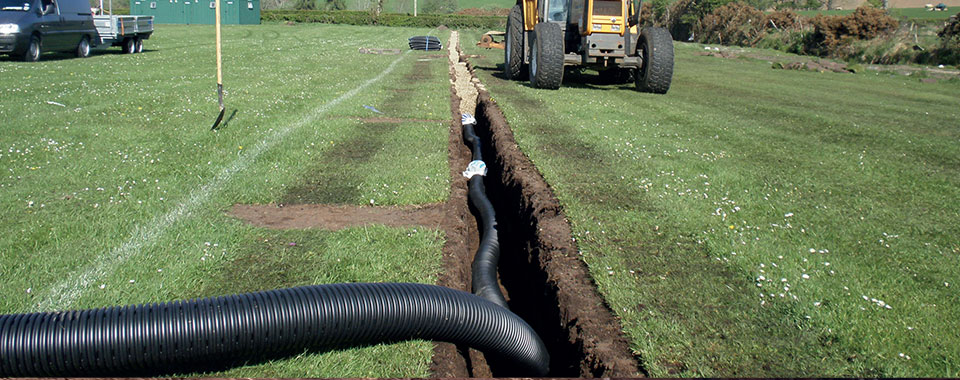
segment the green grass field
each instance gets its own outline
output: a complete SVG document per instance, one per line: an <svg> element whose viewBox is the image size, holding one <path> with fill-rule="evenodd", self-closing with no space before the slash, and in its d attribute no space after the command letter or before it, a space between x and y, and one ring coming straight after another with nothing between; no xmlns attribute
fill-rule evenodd
<svg viewBox="0 0 960 380"><path fill-rule="evenodd" d="M770 377L869 376L960 377L960 335L955 316L960 313L956 287L960 276L960 133L959 82L922 83L916 78L873 73L845 74L772 70L768 61L696 56L702 45L678 43L673 87L666 96L638 93L631 86L597 85L594 71L567 77L560 91L539 90L498 77L504 52L467 46L480 77L511 123L519 144L550 183L565 208L581 252L602 294L621 321L634 349L651 376ZM462 36L465 42L479 38L476 33Z"/></svg>
<svg viewBox="0 0 960 380"><path fill-rule="evenodd" d="M37 64L0 60L0 169L0 213L0 314L166 301L311 284L342 282L435 282L440 269L443 232L424 228L355 227L339 231L307 230L270 230L253 227L226 214L232 205L294 202L395 205L443 202L449 193L447 154L449 89L446 59L430 53L411 52L400 55L361 55L358 47L406 49L408 36L426 34L428 30L320 25L224 26L224 84L228 123L218 132L209 131L217 112L213 27L160 25L142 54L122 55L114 48L83 59L48 54ZM396 344L304 354L295 358L207 375L251 377L389 377L427 376L433 344L416 341ZM370 116L396 118L396 122L367 121ZM362 106L377 107L381 116Z"/></svg>
<svg viewBox="0 0 960 380"><path fill-rule="evenodd" d="M889 14L898 19L936 20L945 20L957 13L952 11L928 11L923 8L893 8L888 10ZM845 15L853 13L853 10L803 10L797 12L798 14L811 17L818 14L831 15Z"/></svg>

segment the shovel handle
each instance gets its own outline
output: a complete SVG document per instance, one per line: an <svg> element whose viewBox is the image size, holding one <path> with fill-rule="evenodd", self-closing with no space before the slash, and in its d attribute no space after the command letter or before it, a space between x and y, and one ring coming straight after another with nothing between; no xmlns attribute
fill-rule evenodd
<svg viewBox="0 0 960 380"><path fill-rule="evenodd" d="M217 81L218 85L222 85L222 75L221 52L221 21L220 0L215 0L215 13L216 35L216 52L217 74Z"/></svg>

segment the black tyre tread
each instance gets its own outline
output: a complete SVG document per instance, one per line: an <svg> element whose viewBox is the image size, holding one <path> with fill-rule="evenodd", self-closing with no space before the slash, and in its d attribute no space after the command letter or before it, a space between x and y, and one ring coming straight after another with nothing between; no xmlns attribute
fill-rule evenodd
<svg viewBox="0 0 960 380"><path fill-rule="evenodd" d="M637 78L636 86L640 91L664 94L669 90L671 84L674 64L674 53L672 37L665 28L653 27L647 27L642 30L640 40L644 47L645 54L642 68Z"/></svg>
<svg viewBox="0 0 960 380"><path fill-rule="evenodd" d="M511 44L509 57L505 48L504 74L507 79L524 80L527 72L524 62L524 55L523 37L524 33L523 26L522 10L520 5L515 5L511 10L507 22L507 26L509 37L504 43Z"/></svg>
<svg viewBox="0 0 960 380"><path fill-rule="evenodd" d="M561 86L564 69L564 49L563 32L558 24L549 22L545 22L536 24L534 31L534 51L530 52L537 55L537 60L536 76L531 75L530 81L533 86L537 88L550 89L557 89Z"/></svg>
<svg viewBox="0 0 960 380"><path fill-rule="evenodd" d="M135 43L132 38L126 38L122 43L122 52L125 54L133 54L135 51Z"/></svg>

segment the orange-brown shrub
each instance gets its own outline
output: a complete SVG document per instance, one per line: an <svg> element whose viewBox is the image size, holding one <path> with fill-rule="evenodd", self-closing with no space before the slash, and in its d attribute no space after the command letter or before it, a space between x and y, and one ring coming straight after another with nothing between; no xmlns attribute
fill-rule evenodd
<svg viewBox="0 0 960 380"><path fill-rule="evenodd" d="M791 10L778 10L765 16L763 22L764 27L770 29L776 29L785 30L794 28L796 26L799 15Z"/></svg>
<svg viewBox="0 0 960 380"><path fill-rule="evenodd" d="M717 8L703 19L696 33L698 41L706 43L716 43L732 45L748 45L753 43L763 30L764 14L752 6L738 2L734 2Z"/></svg>
<svg viewBox="0 0 960 380"><path fill-rule="evenodd" d="M897 21L888 15L885 11L867 6L861 6L851 14L844 16L831 16L817 15L811 21L814 27L814 31L807 42L807 50L819 55L827 55L833 53L853 40L867 40L887 34L895 30L900 25Z"/></svg>

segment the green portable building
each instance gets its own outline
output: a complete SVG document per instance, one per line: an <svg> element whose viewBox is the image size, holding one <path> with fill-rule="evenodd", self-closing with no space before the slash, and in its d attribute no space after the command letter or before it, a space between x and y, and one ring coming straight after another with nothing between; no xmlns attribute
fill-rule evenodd
<svg viewBox="0 0 960 380"><path fill-rule="evenodd" d="M155 16L154 22L160 24L215 24L215 4L212 0L131 0L130 7L131 14ZM221 23L226 24L260 24L260 0L221 0Z"/></svg>

